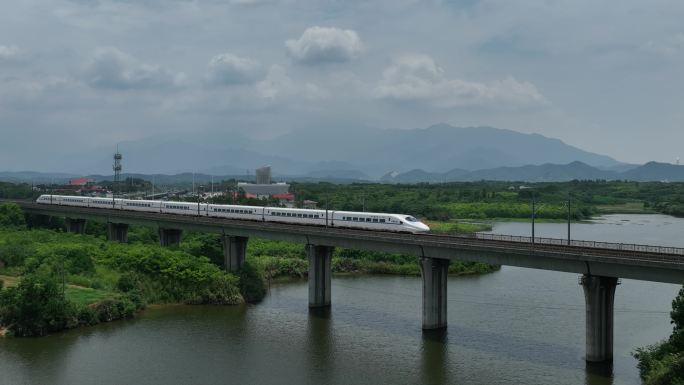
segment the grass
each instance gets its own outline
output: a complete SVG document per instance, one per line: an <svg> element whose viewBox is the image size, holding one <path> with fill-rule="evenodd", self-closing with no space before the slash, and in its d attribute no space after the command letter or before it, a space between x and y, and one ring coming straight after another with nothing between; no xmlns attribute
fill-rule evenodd
<svg viewBox="0 0 684 385"><path fill-rule="evenodd" d="M439 233L472 233L482 231L490 231L492 228L491 224L475 222L466 222L454 220L446 221L438 221L426 221L426 223L430 228L432 232Z"/></svg>
<svg viewBox="0 0 684 385"><path fill-rule="evenodd" d="M105 299L112 298L116 297L116 294L107 291L89 288L71 286L67 286L65 290L65 294L68 299L72 302L77 305L87 305L95 303L101 301Z"/></svg>
<svg viewBox="0 0 684 385"><path fill-rule="evenodd" d="M114 298L116 294L108 291L83 287L72 285L68 285L65 289L65 294L69 300L78 305L87 305L98 302L105 299ZM4 286L7 287L15 286L18 282L20 278L15 276L0 275L0 280L4 281Z"/></svg>

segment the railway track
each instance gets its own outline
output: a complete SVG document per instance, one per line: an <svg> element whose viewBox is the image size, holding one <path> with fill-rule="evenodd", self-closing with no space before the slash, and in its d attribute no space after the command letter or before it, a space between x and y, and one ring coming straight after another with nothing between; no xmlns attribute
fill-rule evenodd
<svg viewBox="0 0 684 385"><path fill-rule="evenodd" d="M225 219L221 218L118 210L102 208L88 208L68 206L52 206L40 205L32 201L0 200L17 204L29 211L53 211L57 214L66 215L65 211L75 214L81 213L95 216L127 218L155 222L163 221L212 227L237 227L256 230L269 230L305 236L316 236L354 238L376 241L404 243L425 247L468 248L475 250L500 251L533 254L540 253L573 256L583 256L649 262L664 262L669 264L684 265L684 248L667 247L661 246L574 240L568 244L567 240L561 239L536 237L533 244L531 237L479 233L473 234L443 234L427 233L417 234L306 225L297 225L282 223Z"/></svg>

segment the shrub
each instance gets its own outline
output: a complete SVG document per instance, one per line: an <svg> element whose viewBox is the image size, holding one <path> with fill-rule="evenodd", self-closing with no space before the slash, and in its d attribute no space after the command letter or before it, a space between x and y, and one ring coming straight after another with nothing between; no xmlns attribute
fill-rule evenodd
<svg viewBox="0 0 684 385"><path fill-rule="evenodd" d="M10 202L5 204L0 204L0 227L21 228L25 228L26 224L25 219L23 212L19 206Z"/></svg>
<svg viewBox="0 0 684 385"><path fill-rule="evenodd" d="M240 282L240 291L245 301L250 302L257 302L262 300L266 294L266 283L263 272L258 269L256 265L252 264L250 261L246 261L239 274Z"/></svg>
<svg viewBox="0 0 684 385"><path fill-rule="evenodd" d="M17 286L2 290L0 294L0 322L8 327L12 333L18 336L38 336L45 335L51 332L73 327L78 323L74 306L65 299L57 282L53 277L39 274L27 274L21 280Z"/></svg>
<svg viewBox="0 0 684 385"><path fill-rule="evenodd" d="M35 252L35 250L30 239L23 237L18 237L16 238L11 238L6 240L2 243L0 243L0 261L9 267L14 266L19 266L23 265L25 260Z"/></svg>
<svg viewBox="0 0 684 385"><path fill-rule="evenodd" d="M96 312L92 307L88 306L84 306L79 309L77 317L80 325L85 326L90 326L99 323L98 316Z"/></svg>

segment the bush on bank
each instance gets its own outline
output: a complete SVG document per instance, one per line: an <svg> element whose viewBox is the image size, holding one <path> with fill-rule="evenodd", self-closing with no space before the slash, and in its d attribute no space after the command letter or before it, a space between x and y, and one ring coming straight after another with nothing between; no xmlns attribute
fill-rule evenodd
<svg viewBox="0 0 684 385"><path fill-rule="evenodd" d="M668 339L657 344L642 348L637 349L634 355L638 362L638 366L642 378L646 385L680 385L684 384L684 286L672 303L671 322L674 325L672 334Z"/></svg>

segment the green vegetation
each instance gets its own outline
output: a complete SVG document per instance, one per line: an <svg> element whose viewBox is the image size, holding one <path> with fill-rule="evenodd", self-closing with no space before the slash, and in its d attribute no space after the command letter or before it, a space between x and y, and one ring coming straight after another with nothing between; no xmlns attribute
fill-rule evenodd
<svg viewBox="0 0 684 385"><path fill-rule="evenodd" d="M684 384L684 288L682 288L677 297L672 301L671 322L674 326L672 335L666 340L658 344L639 349L633 354L639 361L638 365L642 379L646 385L680 385Z"/></svg>
<svg viewBox="0 0 684 385"><path fill-rule="evenodd" d="M304 200L319 201L319 207L327 207L331 209L361 211L365 204L366 211L385 212L402 212L433 220L445 221L455 219L492 219L507 218L526 219L531 217L531 204L533 197L537 204L537 218L567 220L567 199L571 198L571 220L583 220L599 213L626 212L657 212L684 217L684 183L605 181L576 181L557 183L494 182L482 181L438 184L391 185L387 184L361 184L335 185L327 183L295 183L292 188L297 194L298 203Z"/></svg>
<svg viewBox="0 0 684 385"><path fill-rule="evenodd" d="M104 226L89 224L91 234L78 235L40 228L27 229L23 222L23 213L14 205L0 205L0 272L3 281L7 281L7 287L0 289L0 323L14 335L23 336L42 335L62 329L131 317L148 303L234 304L243 302L239 277L224 272L206 257L179 249L169 249L158 246L153 236L144 228L132 228L133 244L123 244L106 241L103 235ZM188 245L198 253L210 250L210 242L202 242L201 236L196 236L198 240L189 239ZM255 292L249 298L256 301L264 295L258 289L259 280L245 289Z"/></svg>
<svg viewBox="0 0 684 385"><path fill-rule="evenodd" d="M483 231L491 231L492 227L491 224L475 222L466 222L454 220L447 221L425 220L426 224L430 227L431 231L437 233L444 233L448 234L459 233L471 233Z"/></svg>

